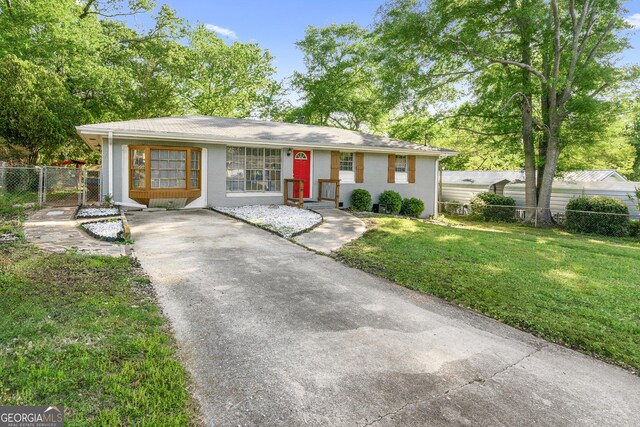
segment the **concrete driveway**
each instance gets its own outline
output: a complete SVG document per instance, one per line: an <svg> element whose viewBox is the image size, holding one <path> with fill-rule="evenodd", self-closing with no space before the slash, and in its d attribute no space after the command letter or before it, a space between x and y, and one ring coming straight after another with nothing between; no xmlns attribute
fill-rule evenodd
<svg viewBox="0 0 640 427"><path fill-rule="evenodd" d="M487 318L355 270L244 223L203 209L194 211L138 212L128 215L133 234L135 253L157 288L161 304L174 327L183 358L195 381L195 391L207 425L351 426L378 425L429 426L454 425L493 426L640 425L640 379L626 371L556 345L551 344Z"/></svg>

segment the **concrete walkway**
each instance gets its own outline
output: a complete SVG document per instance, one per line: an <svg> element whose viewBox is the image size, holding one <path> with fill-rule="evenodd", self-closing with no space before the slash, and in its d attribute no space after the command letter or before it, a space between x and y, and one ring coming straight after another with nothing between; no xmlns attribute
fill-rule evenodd
<svg viewBox="0 0 640 427"><path fill-rule="evenodd" d="M80 222L73 219L77 207L56 207L54 208L46 208L30 213L23 225L25 237L41 249L50 252L63 252L69 249L76 249L81 253L110 256L118 256L125 255L125 246L98 240L83 232L78 226Z"/></svg>
<svg viewBox="0 0 640 427"><path fill-rule="evenodd" d="M193 377L195 394L201 404L204 420L210 426L262 425L267 426L488 426L637 426L640 409L640 378L622 369L534 337L486 317L353 269L247 224L207 210L128 213L136 254L155 285L160 303L173 326L182 358Z"/></svg>
<svg viewBox="0 0 640 427"><path fill-rule="evenodd" d="M322 253L329 253L338 249L347 243L358 238L366 231L366 227L363 221L345 211L333 208L323 208L316 211L323 216L323 223L310 231L294 238L295 241L309 248Z"/></svg>

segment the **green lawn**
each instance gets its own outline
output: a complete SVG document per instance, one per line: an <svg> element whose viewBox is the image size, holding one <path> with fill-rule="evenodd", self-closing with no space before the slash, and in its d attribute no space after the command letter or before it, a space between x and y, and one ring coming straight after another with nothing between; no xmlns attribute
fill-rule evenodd
<svg viewBox="0 0 640 427"><path fill-rule="evenodd" d="M460 227L447 226L402 219L379 218L379 226L339 252L338 257L348 264L389 279L410 288L419 290L474 309L513 326L535 333L551 341L562 343L635 369L640 367L640 243L627 239L616 239L572 235L558 230L536 229L513 224L493 225L468 222Z"/></svg>
<svg viewBox="0 0 640 427"><path fill-rule="evenodd" d="M0 243L0 402L5 405L38 405L61 404L65 407L67 425L131 425L182 426L196 423L196 411L188 393L186 372L176 358L173 343L164 319L155 303L149 281L143 277L131 259L90 256L73 253L50 255L42 253L23 241ZM2 231L6 232L20 223L4 218Z"/></svg>

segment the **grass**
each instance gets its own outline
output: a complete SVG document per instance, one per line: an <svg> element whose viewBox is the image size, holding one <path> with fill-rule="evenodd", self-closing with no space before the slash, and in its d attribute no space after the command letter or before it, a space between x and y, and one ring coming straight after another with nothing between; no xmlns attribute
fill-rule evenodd
<svg viewBox="0 0 640 427"><path fill-rule="evenodd" d="M548 340L569 346L636 370L640 369L640 278L638 274L640 262L640 243L636 240L573 235L554 229L536 229L514 224L458 223L447 226L402 219L377 218L378 227L340 251L337 256L348 264L412 288L476 310L508 324L536 334Z"/></svg>
<svg viewBox="0 0 640 427"><path fill-rule="evenodd" d="M0 402L5 405L39 405L62 404L65 408L66 426L97 425L137 425L182 426L196 423L196 411L187 390L187 374L175 356L174 345L164 319L155 303L151 285L129 257L115 258L83 255L72 252L61 254L44 254L22 240L0 244L0 375ZM7 221L6 216L1 225L7 229L19 225L15 219Z"/></svg>

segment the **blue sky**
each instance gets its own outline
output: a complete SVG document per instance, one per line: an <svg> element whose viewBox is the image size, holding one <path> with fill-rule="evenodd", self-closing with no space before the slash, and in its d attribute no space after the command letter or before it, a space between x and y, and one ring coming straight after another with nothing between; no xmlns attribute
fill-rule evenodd
<svg viewBox="0 0 640 427"><path fill-rule="evenodd" d="M176 10L179 16L191 22L200 22L208 25L227 41L254 42L267 49L274 55L278 72L278 79L283 79L291 75L293 71L303 69L302 55L293 43L303 38L306 29L309 25L322 26L338 23L355 22L364 26L370 25L373 21L376 10L383 4L383 0L239 0L232 1L206 0L157 0L159 4L166 3ZM624 63L640 63L640 1L635 0L626 3L630 18L638 28L632 35L631 40L633 48L625 54ZM139 18L139 24L144 25L144 18Z"/></svg>

